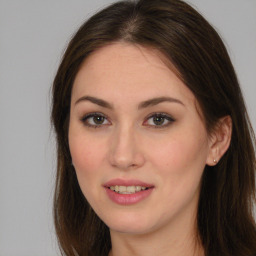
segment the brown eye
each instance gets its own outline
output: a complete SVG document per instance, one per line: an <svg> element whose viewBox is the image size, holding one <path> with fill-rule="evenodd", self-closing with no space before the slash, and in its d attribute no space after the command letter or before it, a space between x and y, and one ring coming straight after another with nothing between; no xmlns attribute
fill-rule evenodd
<svg viewBox="0 0 256 256"><path fill-rule="evenodd" d="M153 117L153 123L156 125L161 125L165 122L165 118L161 116L157 116Z"/></svg>
<svg viewBox="0 0 256 256"><path fill-rule="evenodd" d="M104 115L99 113L90 113L82 118L81 120L86 126L96 128L102 127L104 125L109 125L110 123Z"/></svg>
<svg viewBox="0 0 256 256"><path fill-rule="evenodd" d="M173 122L175 121L172 117L166 114L158 113L156 113L147 118L147 119L144 123L144 125L149 126L156 128L163 128L168 126Z"/></svg>
<svg viewBox="0 0 256 256"><path fill-rule="evenodd" d="M105 117L101 116L95 116L92 118L94 123L99 125L104 123Z"/></svg>

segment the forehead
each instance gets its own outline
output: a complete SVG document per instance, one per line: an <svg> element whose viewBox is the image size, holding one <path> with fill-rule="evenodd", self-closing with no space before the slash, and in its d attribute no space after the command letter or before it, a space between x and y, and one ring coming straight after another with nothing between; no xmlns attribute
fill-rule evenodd
<svg viewBox="0 0 256 256"><path fill-rule="evenodd" d="M166 96L177 97L183 97L183 100L194 102L195 98L193 94L178 77L174 71L171 64L162 53L154 49L147 47L125 43L114 43L103 47L92 53L83 63L76 77L73 87L73 96L78 97L82 94L92 94L103 95L106 100L115 98L119 99L131 97L134 99L143 100L147 98Z"/></svg>

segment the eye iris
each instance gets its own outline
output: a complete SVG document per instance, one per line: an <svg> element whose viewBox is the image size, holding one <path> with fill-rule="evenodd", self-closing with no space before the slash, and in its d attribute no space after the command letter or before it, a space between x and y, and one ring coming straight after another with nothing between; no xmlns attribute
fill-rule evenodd
<svg viewBox="0 0 256 256"><path fill-rule="evenodd" d="M158 125L162 125L164 122L164 117L158 116L154 117L153 120L154 124Z"/></svg>
<svg viewBox="0 0 256 256"><path fill-rule="evenodd" d="M93 119L94 123L97 124L102 124L104 121L104 117L100 116L94 116Z"/></svg>

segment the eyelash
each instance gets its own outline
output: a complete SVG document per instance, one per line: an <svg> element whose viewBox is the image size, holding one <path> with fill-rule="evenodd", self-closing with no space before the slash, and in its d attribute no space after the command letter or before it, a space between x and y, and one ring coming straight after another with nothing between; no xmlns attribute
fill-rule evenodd
<svg viewBox="0 0 256 256"><path fill-rule="evenodd" d="M164 123L167 119L168 123L167 124L161 125L147 125L145 126L150 126L150 128L156 128L156 129L168 127L172 123L176 120L170 116L164 113L161 113L157 112L149 115L146 119L147 123L151 118L165 118ZM90 113L82 117L81 120L85 126L92 128L99 128L106 125L110 125L108 124L92 124L88 123L88 120L91 118L100 117L104 118L104 121L109 119L104 115L105 114L94 112L96 113ZM145 122L144 120L143 125Z"/></svg>

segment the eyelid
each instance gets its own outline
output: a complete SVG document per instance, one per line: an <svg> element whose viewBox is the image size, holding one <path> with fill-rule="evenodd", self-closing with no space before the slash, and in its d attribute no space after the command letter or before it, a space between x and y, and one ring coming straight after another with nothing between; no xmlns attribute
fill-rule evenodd
<svg viewBox="0 0 256 256"><path fill-rule="evenodd" d="M99 116L105 118L111 125L111 122L110 122L108 117L104 114L100 112L90 112L92 113L88 113L84 115L80 118L80 121L86 126L94 128L98 128L106 125L110 125L108 124L98 124L92 125L87 122L86 122L89 118L97 116Z"/></svg>
<svg viewBox="0 0 256 256"><path fill-rule="evenodd" d="M143 124L151 118L158 116L165 118L167 121L168 119L168 123L164 125L145 125L151 128L158 128L156 129L168 127L170 125L174 122L176 121L172 116L166 113L162 112L154 112L156 113L152 113L146 117L145 122L144 120Z"/></svg>
<svg viewBox="0 0 256 256"><path fill-rule="evenodd" d="M143 125L147 126L150 128L163 128L167 127L173 123L175 121L176 121L172 116L166 113L160 112L156 112L149 114L145 119L145 121L143 121ZM111 125L111 123L106 115L100 112L93 112L83 115L80 119L83 124L88 127L97 128L108 125ZM148 122L149 118L159 117L163 118L168 121L168 123L163 125L145 125L145 122ZM91 124L87 122L88 119L95 116L99 116L102 117L110 123L108 124Z"/></svg>

